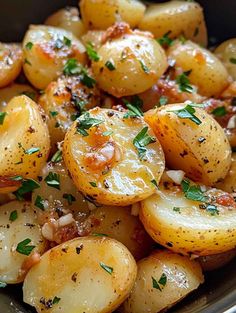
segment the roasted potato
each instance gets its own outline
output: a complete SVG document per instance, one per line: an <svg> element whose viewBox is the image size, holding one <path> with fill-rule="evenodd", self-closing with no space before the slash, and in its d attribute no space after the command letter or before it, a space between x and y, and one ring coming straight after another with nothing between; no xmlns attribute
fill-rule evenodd
<svg viewBox="0 0 236 313"><path fill-rule="evenodd" d="M217 187L218 188L227 192L231 193L235 193L236 191L236 153L233 153L232 156L231 162L231 166L229 171L226 176L224 180L220 182L216 185Z"/></svg>
<svg viewBox="0 0 236 313"><path fill-rule="evenodd" d="M142 313L147 312L151 313L162 312L172 306L198 287L204 280L204 279L200 265L195 261L191 261L188 257L181 256L166 250L164 251L155 251L148 257L138 262L138 272L135 284L128 298L124 303L124 313Z"/></svg>
<svg viewBox="0 0 236 313"><path fill-rule="evenodd" d="M12 284L22 282L24 278L26 261L31 257L33 253L43 253L46 247L45 241L42 237L40 228L37 221L37 216L29 202L25 202L13 201L1 206L0 209L0 226L1 224L0 233L1 238L0 245L0 281L8 284ZM29 242L25 240L29 238Z"/></svg>
<svg viewBox="0 0 236 313"><path fill-rule="evenodd" d="M21 70L23 62L23 55L22 48L17 44L12 44L0 43L0 69L1 67L0 76L0 88L7 86L9 84L15 80L19 74Z"/></svg>
<svg viewBox="0 0 236 313"><path fill-rule="evenodd" d="M207 97L215 97L219 96L224 89L229 85L229 75L226 69L223 64L214 54L209 51L190 41L186 41L185 43L177 42L170 47L167 52L168 58L175 61L175 66L177 69L179 68L186 72L190 71L188 77L190 81L193 85L196 85L200 94Z"/></svg>
<svg viewBox="0 0 236 313"><path fill-rule="evenodd" d="M63 147L63 154L65 163L78 189L92 200L102 204L124 206L137 202L153 194L159 181L164 169L164 156L159 142L155 138L150 137L151 133L142 118L129 118L126 112L122 112L106 109L102 109L97 107L87 112L76 121L66 135ZM124 117L126 113L127 118Z"/></svg>
<svg viewBox="0 0 236 313"><path fill-rule="evenodd" d="M78 38L80 38L85 32L85 27L79 16L79 12L77 8L75 7L67 7L57 11L48 17L45 22L46 25L58 27L66 30L69 31Z"/></svg>
<svg viewBox="0 0 236 313"><path fill-rule="evenodd" d="M225 177L230 167L231 161L231 149L227 138L223 130L217 122L207 113L203 109L190 104L172 104L146 112L145 119L150 126L159 140L163 148L168 167L185 171L187 176L194 180L210 186Z"/></svg>
<svg viewBox="0 0 236 313"><path fill-rule="evenodd" d="M124 21L128 23L132 28L135 27L143 16L145 9L145 5L140 2L136 0L83 0L79 2L83 22L87 28L94 29L100 29L104 30L111 26L118 21Z"/></svg>
<svg viewBox="0 0 236 313"><path fill-rule="evenodd" d="M232 38L224 42L218 46L214 52L216 56L220 59L234 80L236 80L236 38Z"/></svg>
<svg viewBox="0 0 236 313"><path fill-rule="evenodd" d="M85 48L83 45L72 33L62 29L50 26L40 25L31 25L29 29L26 33L23 42L23 49L25 61L23 66L24 72L27 78L33 86L39 89L44 89L52 81L58 78L61 74L66 60L72 58L83 64L86 62Z"/></svg>
<svg viewBox="0 0 236 313"><path fill-rule="evenodd" d="M220 268L224 266L234 259L236 255L236 249L235 249L222 253L214 255L204 256L200 257L198 260L204 272L205 271L212 271Z"/></svg>
<svg viewBox="0 0 236 313"><path fill-rule="evenodd" d="M103 37L105 33L105 31L93 30L89 30L91 31L85 32L87 33L83 35L81 39L84 44L84 45L91 44L92 42L93 48L97 50L102 44Z"/></svg>
<svg viewBox="0 0 236 313"><path fill-rule="evenodd" d="M42 256L41 262L32 268L27 275L23 285L24 301L36 308L37 312L41 312L48 308L48 303L51 303L50 308L50 312L54 313L65 312L70 313L87 311L97 313L104 313L113 312L124 300L128 295L134 283L136 276L136 264L130 252L120 243L113 239L97 237L83 237L67 242L50 250Z"/></svg>

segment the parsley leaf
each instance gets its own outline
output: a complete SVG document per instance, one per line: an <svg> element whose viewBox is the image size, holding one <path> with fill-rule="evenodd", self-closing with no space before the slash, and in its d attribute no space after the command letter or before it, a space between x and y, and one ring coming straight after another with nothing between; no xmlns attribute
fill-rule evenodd
<svg viewBox="0 0 236 313"><path fill-rule="evenodd" d="M180 213L181 213L180 210L180 208L178 207L173 207L173 211Z"/></svg>
<svg viewBox="0 0 236 313"><path fill-rule="evenodd" d="M149 72L150 74L150 70L145 64L142 60L139 60L141 67L144 72L148 74Z"/></svg>
<svg viewBox="0 0 236 313"><path fill-rule="evenodd" d="M14 221L18 218L18 214L17 210L15 210L11 212L10 215L9 220L13 222Z"/></svg>
<svg viewBox="0 0 236 313"><path fill-rule="evenodd" d="M0 288L5 288L7 285L5 282L0 281Z"/></svg>
<svg viewBox="0 0 236 313"><path fill-rule="evenodd" d="M96 182L89 182L89 184L93 187L97 187L97 186Z"/></svg>
<svg viewBox="0 0 236 313"><path fill-rule="evenodd" d="M105 66L111 71L115 70L116 69L113 61L109 60L105 63Z"/></svg>
<svg viewBox="0 0 236 313"><path fill-rule="evenodd" d="M106 131L101 134L104 136L109 136L113 134L113 131Z"/></svg>
<svg viewBox="0 0 236 313"><path fill-rule="evenodd" d="M97 126L105 121L99 119L93 118L90 116L89 112L86 112L79 120L78 118L77 128L76 128L78 133L79 133L83 136L87 136L89 135L87 131L86 130L90 129L92 127Z"/></svg>
<svg viewBox="0 0 236 313"><path fill-rule="evenodd" d="M53 300L52 299L52 304L58 304L61 299L62 298L60 298L56 296L55 296Z"/></svg>
<svg viewBox="0 0 236 313"><path fill-rule="evenodd" d="M164 47L168 47L172 45L173 43L173 41L169 36L171 32L172 31L169 31L163 35L164 36L156 40L158 41L158 43Z"/></svg>
<svg viewBox="0 0 236 313"><path fill-rule="evenodd" d="M7 113L5 112L0 112L0 125L3 125L5 117L6 117Z"/></svg>
<svg viewBox="0 0 236 313"><path fill-rule="evenodd" d="M35 147L33 147L27 150L25 150L25 154L31 155L41 150L39 149L41 148L36 147L38 148Z"/></svg>
<svg viewBox="0 0 236 313"><path fill-rule="evenodd" d="M33 91L26 91L28 90L24 91L20 94L25 95L35 101L36 99L36 93Z"/></svg>
<svg viewBox="0 0 236 313"><path fill-rule="evenodd" d="M94 47L92 43L90 42L88 43L87 43L86 47L86 51L88 55L89 59L96 62L100 60L100 58L96 51L95 52Z"/></svg>
<svg viewBox="0 0 236 313"><path fill-rule="evenodd" d="M182 92L193 93L193 88L190 84L189 78L188 77L191 72L191 70L189 71L183 72L182 74L177 76L176 79L176 83L178 84L179 88L180 91Z"/></svg>
<svg viewBox="0 0 236 313"><path fill-rule="evenodd" d="M152 181L151 179L151 183L155 186L158 187L157 181L154 179Z"/></svg>
<svg viewBox="0 0 236 313"><path fill-rule="evenodd" d="M32 251L32 250L36 247L32 245L28 245L31 241L32 240L28 238L24 240L20 242L19 242L16 248L16 251L21 254L29 256Z"/></svg>
<svg viewBox="0 0 236 313"><path fill-rule="evenodd" d="M56 111L50 111L50 115L53 117L57 116L59 113Z"/></svg>
<svg viewBox="0 0 236 313"><path fill-rule="evenodd" d="M20 188L14 192L13 193L17 198L19 200L23 200L24 198L23 196L27 193L31 192L36 189L40 187L40 184L34 180L32 179L22 180L22 184Z"/></svg>
<svg viewBox="0 0 236 313"><path fill-rule="evenodd" d="M230 58L230 62L233 64L236 64L236 58Z"/></svg>
<svg viewBox="0 0 236 313"><path fill-rule="evenodd" d="M212 216L219 215L219 211L217 207L218 206L216 206L212 204L208 204L206 207L206 211L210 213Z"/></svg>
<svg viewBox="0 0 236 313"><path fill-rule="evenodd" d="M77 200L76 199L72 194L69 194L65 193L64 195L63 193L63 198L67 200L69 205L73 204L71 203Z"/></svg>
<svg viewBox="0 0 236 313"><path fill-rule="evenodd" d="M72 43L70 39L65 36L64 35L63 41L66 46L71 47L71 45Z"/></svg>
<svg viewBox="0 0 236 313"><path fill-rule="evenodd" d="M205 202L208 200L208 197L204 195L200 187L201 186L195 185L190 186L190 182L188 180L184 180L181 182L181 186L185 196L188 199L196 201Z"/></svg>
<svg viewBox="0 0 236 313"><path fill-rule="evenodd" d="M44 199L39 195L38 194L35 200L34 205L42 210L44 210Z"/></svg>
<svg viewBox="0 0 236 313"><path fill-rule="evenodd" d="M107 272L111 275L113 272L113 268L104 264L103 262L100 262L100 266Z"/></svg>
<svg viewBox="0 0 236 313"><path fill-rule="evenodd" d="M226 110L225 106L221 106L216 108L210 113L217 117L221 117L226 115L227 114L227 110Z"/></svg>
<svg viewBox="0 0 236 313"><path fill-rule="evenodd" d="M128 111L129 112L125 113L124 118L128 118L131 117L133 118L138 117L142 117L143 115L143 113L141 109L141 105L137 102L130 103L130 102L125 99L123 99L123 101L126 106L127 109L128 107Z"/></svg>
<svg viewBox="0 0 236 313"><path fill-rule="evenodd" d="M25 46L25 47L27 50L31 50L33 46L33 43L31 42L27 42Z"/></svg>
<svg viewBox="0 0 236 313"><path fill-rule="evenodd" d="M45 178L44 180L47 184L49 186L56 189L60 190L60 175L54 172L49 172L49 173Z"/></svg>
<svg viewBox="0 0 236 313"><path fill-rule="evenodd" d="M161 96L159 100L160 107L161 106L163 106L167 104L168 100L168 98L164 96Z"/></svg>
<svg viewBox="0 0 236 313"><path fill-rule="evenodd" d="M163 287L165 287L165 286L167 282L167 277L165 273L163 273L158 281L157 283L157 281L153 276L152 279L152 284L153 288L158 289L160 291L162 291Z"/></svg>
<svg viewBox="0 0 236 313"><path fill-rule="evenodd" d="M202 123L200 119L194 114L196 111L193 106L194 105L188 104L182 109L170 111L169 112L175 113L179 118L184 119L189 119L196 124L199 125Z"/></svg>
<svg viewBox="0 0 236 313"><path fill-rule="evenodd" d="M63 151L59 150L52 156L51 161L51 162L56 163L63 161L62 160L62 152Z"/></svg>
<svg viewBox="0 0 236 313"><path fill-rule="evenodd" d="M148 127L146 126L137 134L133 141L134 146L136 147L138 151L138 155L141 160L144 159L145 155L147 151L148 150L144 147L148 145L148 144L156 142L156 138L152 137L148 135Z"/></svg>

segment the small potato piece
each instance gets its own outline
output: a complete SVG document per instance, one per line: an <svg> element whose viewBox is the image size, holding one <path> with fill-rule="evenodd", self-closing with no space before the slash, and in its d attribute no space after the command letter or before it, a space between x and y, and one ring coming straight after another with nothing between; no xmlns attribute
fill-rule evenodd
<svg viewBox="0 0 236 313"><path fill-rule="evenodd" d="M207 45L207 32L202 8L199 4L195 2L179 1L170 1L163 3L150 5L146 11L138 27L142 30L150 31L156 38L160 38L167 33L170 32L169 35L170 38L175 38L181 35L184 35L184 37L202 45L205 46Z"/></svg>
<svg viewBox="0 0 236 313"><path fill-rule="evenodd" d="M98 49L98 54L100 58L98 62L92 62L92 68L99 87L116 97L121 97L140 93L150 88L165 71L167 67L167 60L163 49L154 39L149 37L144 34L127 33L122 36L109 41L108 41ZM109 61L114 67L109 66ZM114 28L114 33L115 31L116 25Z"/></svg>
<svg viewBox="0 0 236 313"><path fill-rule="evenodd" d="M23 280L22 272L24 263L29 257L16 251L17 245L24 240L29 238L32 241L27 245L35 246L31 253L32 255L34 252L43 253L46 246L41 234L41 229L38 224L36 215L32 207L29 203L25 202L13 201L0 207L0 234L1 238L0 245L0 281L10 284L22 282ZM10 218L12 211L16 215L16 219L12 221L12 217Z"/></svg>
<svg viewBox="0 0 236 313"><path fill-rule="evenodd" d="M235 258L236 254L236 249L235 249L222 253L214 255L204 256L199 258L198 260L204 272L205 271L212 271L220 268L226 265L232 260Z"/></svg>
<svg viewBox="0 0 236 313"><path fill-rule="evenodd" d="M207 113L202 109L195 107L195 114L202 124L198 125L188 118L182 118L178 117L178 110L183 110L187 104L171 104L160 108L149 111L146 114L145 119L152 129L159 140L163 148L168 167L172 169L183 170L189 178L211 186L226 176L231 164L231 149L227 138L223 130L217 122Z"/></svg>
<svg viewBox="0 0 236 313"><path fill-rule="evenodd" d="M25 178L29 178L36 179L45 163L49 154L50 144L48 130L46 125L43 120L40 112L35 102L26 96L22 95L23 96L14 97L3 110L6 114L3 124L0 127L0 193L2 186L3 188L5 183L1 184L1 179L6 179L11 176L20 175ZM29 150L35 148L37 151Z"/></svg>
<svg viewBox="0 0 236 313"><path fill-rule="evenodd" d="M63 156L67 167L78 189L92 200L102 204L124 206L137 202L149 196L154 193L156 187L152 182L154 179L158 183L165 167L162 149L158 141L150 143L145 146L146 151L141 159L138 153L138 149L134 145L133 141L142 130L148 131L148 137L152 135L142 118L123 118L125 113L107 109L94 108L77 120L72 126L66 135L63 147ZM93 122L94 120L100 124L95 127L86 128L87 133L80 134L82 125Z"/></svg>
<svg viewBox="0 0 236 313"><path fill-rule="evenodd" d="M32 268L26 277L23 288L24 298L25 302L35 307L38 312L43 312L46 307L46 303L53 300L55 296L60 299L59 303L52 305L49 312L56 313L64 312L71 313L83 312L104 313L113 312L125 299L133 286L136 276L136 264L130 252L120 243L113 239L94 237L84 237L69 241L50 250L42 256L40 263Z"/></svg>
<svg viewBox="0 0 236 313"><path fill-rule="evenodd" d="M83 45L72 33L62 29L50 26L38 25L31 25L29 29L26 33L23 42L23 48L25 61L23 67L25 75L32 85L39 89L44 89L52 81L58 78L61 74L66 60L70 58L77 59L80 63L84 64L86 61L85 47Z"/></svg>
<svg viewBox="0 0 236 313"><path fill-rule="evenodd" d="M154 313L159 312L169 308L193 291L204 281L204 279L200 265L196 261L192 261L187 257L172 253L166 250L164 251L155 251L148 257L138 262L138 272L135 284L128 298L124 303L124 313L145 313L143 312Z"/></svg>
<svg viewBox="0 0 236 313"><path fill-rule="evenodd" d="M23 54L20 45L16 44L10 44L0 43L0 70L1 68L0 75L0 88L7 86L9 84L15 80L19 74L21 70L23 61Z"/></svg>
<svg viewBox="0 0 236 313"><path fill-rule="evenodd" d="M45 22L46 25L58 27L66 30L69 31L78 38L80 38L85 32L85 28L79 16L79 12L77 8L75 7L67 7L57 11L48 17Z"/></svg>
<svg viewBox="0 0 236 313"><path fill-rule="evenodd" d="M82 41L84 44L85 45L89 43L92 43L93 47L97 50L102 44L103 37L105 33L105 31L93 30L91 30L86 33L86 34L81 37Z"/></svg>
<svg viewBox="0 0 236 313"><path fill-rule="evenodd" d="M236 62L235 64L236 56L236 38L233 38L226 41L219 45L214 52L216 56L220 59L234 80L236 80Z"/></svg>
<svg viewBox="0 0 236 313"><path fill-rule="evenodd" d="M62 76L56 81L51 82L46 89L44 94L39 98L39 103L43 108L48 117L47 123L48 125L51 140L51 144L54 149L57 145L57 142L61 142L64 138L66 132L72 124L75 119L80 115L83 109L89 109L99 104L99 90L95 87L89 88L82 84L79 76Z"/></svg>
<svg viewBox="0 0 236 313"><path fill-rule="evenodd" d="M145 9L145 5L138 1L134 0L81 0L80 3L80 8L83 21L87 28L94 29L100 29L105 30L116 22L121 21L125 21L133 28L138 24L140 20L143 16Z"/></svg>
<svg viewBox="0 0 236 313"><path fill-rule="evenodd" d="M204 194L207 198L207 203L199 201L190 200L185 197L179 186L173 187L167 186L163 188L154 195L141 202L140 218L146 230L153 239L160 244L175 252L187 255L188 254L202 255L202 256L220 253L233 249L236 245L236 207L233 196L217 189L211 189ZM208 200L211 204L210 208Z"/></svg>
<svg viewBox="0 0 236 313"><path fill-rule="evenodd" d="M115 239L125 245L135 258L135 259L139 259L147 255L151 250L153 242L147 234L137 216L132 216L130 213L130 208L126 207L120 207L104 206L93 211L89 217L84 224L87 227L89 235L98 235L103 234Z"/></svg>
<svg viewBox="0 0 236 313"><path fill-rule="evenodd" d="M236 193L236 153L233 153L232 156L231 162L231 166L229 171L227 174L227 175L223 181L219 182L216 186L217 188L225 191L231 193Z"/></svg>
<svg viewBox="0 0 236 313"><path fill-rule="evenodd" d="M180 68L184 71L191 71L188 77L191 83L198 87L198 92L202 95L208 97L215 97L219 96L222 92L229 84L229 75L226 69L221 61L213 54L208 50L205 49L190 41L186 41L184 44L179 42L171 46L167 52L168 57L174 60L176 68Z"/></svg>

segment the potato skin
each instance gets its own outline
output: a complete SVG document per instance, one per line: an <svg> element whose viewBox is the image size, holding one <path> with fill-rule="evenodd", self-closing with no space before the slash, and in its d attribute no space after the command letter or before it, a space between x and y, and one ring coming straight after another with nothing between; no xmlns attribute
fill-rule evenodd
<svg viewBox="0 0 236 313"><path fill-rule="evenodd" d="M102 109L98 107L88 111L91 117L104 121L97 127L93 127L88 130L89 135L85 137L76 132L77 122L74 123L66 135L63 147L63 157L66 165L73 178L75 184L80 191L94 201L102 204L120 206L125 206L139 201L151 195L155 191L156 187L151 181L155 178L157 185L164 170L164 156L159 142L157 141L146 146L147 152L147 160L141 160L133 143L134 139L141 130L148 125L141 118L123 119L125 113L107 109ZM102 135L107 131L113 131L112 135L106 136Z"/></svg>
<svg viewBox="0 0 236 313"><path fill-rule="evenodd" d="M168 1L164 3L153 4L148 7L142 19L139 24L139 28L142 30L150 31L156 38L160 38L168 32L170 32L169 37L171 38L175 38L181 35L184 35L184 37L202 45L205 46L207 45L207 32L202 8L199 4L195 2L173 1Z"/></svg>
<svg viewBox="0 0 236 313"><path fill-rule="evenodd" d="M190 83L197 86L199 94L208 97L218 97L229 84L229 75L226 69L223 64L214 54L207 50L190 41L187 41L184 43L177 42L169 48L167 52L167 56L175 61L175 67L180 68L184 71L188 71L191 70L191 72L188 77L189 77Z"/></svg>
<svg viewBox="0 0 236 313"><path fill-rule="evenodd" d="M60 299L59 303L52 306L50 312L54 313L63 312L71 313L82 312L106 313L113 312L124 300L128 295L134 283L137 271L135 262L132 256L126 248L120 243L113 239L97 237L84 237L69 241L50 250L43 255L40 263L32 268L27 275L23 285L24 301L36 308L37 312L44 312L45 306L40 299L51 300L56 296ZM101 262L112 269L110 274L101 266Z"/></svg>
<svg viewBox="0 0 236 313"><path fill-rule="evenodd" d="M1 238L0 247L0 278L1 282L5 282L8 284L13 284L22 282L24 277L22 272L24 263L29 257L16 251L17 244L27 238L31 239L30 245L36 246L31 253L31 254L35 252L42 253L45 251L46 243L41 234L41 229L37 221L37 216L30 203L25 202L13 201L1 206L0 209L0 223L1 227L0 234ZM9 218L12 211L17 211L17 217L15 221L10 221Z"/></svg>
<svg viewBox="0 0 236 313"><path fill-rule="evenodd" d="M203 109L195 107L196 112L194 114L200 119L201 123L199 126L189 119L184 119L180 118L173 111L179 110L185 108L186 104L171 104L161 108L148 111L145 116L145 120L150 126L159 140L163 148L167 164L170 168L185 171L186 175L190 178L210 186L214 184L225 177L230 167L231 161L231 149L227 138L223 130L217 122L207 113Z"/></svg>
<svg viewBox="0 0 236 313"><path fill-rule="evenodd" d="M7 86L9 84L15 80L19 74L21 70L23 62L23 55L22 48L17 44L10 43L8 44L4 43L0 43L0 69L1 67L0 76L0 88Z"/></svg>
<svg viewBox="0 0 236 313"><path fill-rule="evenodd" d="M169 308L186 296L189 293L196 289L204 280L204 279L200 265L196 261L192 261L187 257L178 255L166 250L162 251L155 251L148 257L138 262L138 272L135 284L128 298L124 303L124 313L142 313L146 312L153 313L159 312ZM157 282L164 273L167 279L165 287L160 285L162 289L161 291L153 287L152 279L154 278Z"/></svg>
<svg viewBox="0 0 236 313"><path fill-rule="evenodd" d="M27 31L23 40L23 49L25 61L23 66L24 72L27 78L33 86L39 89L45 89L49 83L59 77L62 73L64 64L68 58L76 58L80 63L85 64L86 61L85 48L81 42L70 32L56 27L41 25L31 25L28 31ZM63 44L62 48L57 48L57 41L60 39L63 43L64 37L65 37L72 41L70 45ZM29 42L33 44L31 48L26 47Z"/></svg>
<svg viewBox="0 0 236 313"><path fill-rule="evenodd" d="M0 125L0 161L0 178L2 179L17 175L20 175L24 178L29 178L36 179L45 163L49 154L50 144L49 136L47 127L42 118L39 108L36 103L26 96L22 95L23 96L14 97L4 109L7 114L2 125ZM26 152L32 148L39 148L39 151L31 154Z"/></svg>
<svg viewBox="0 0 236 313"><path fill-rule="evenodd" d="M138 1L134 0L83 0L79 2L82 18L82 20L87 28L92 29L104 30L111 26L118 21L125 21L133 28L138 24L140 20L143 16L145 9L145 5Z"/></svg>
<svg viewBox="0 0 236 313"><path fill-rule="evenodd" d="M232 249L234 250L226 251L226 252L214 255L204 256L200 257L198 260L204 272L205 271L212 271L220 268L226 265L235 258L236 254L236 249Z"/></svg>
<svg viewBox="0 0 236 313"><path fill-rule="evenodd" d="M164 72L167 67L167 60L163 49L154 39L149 37L144 34L127 33L120 37L112 39L108 41L98 49L98 54L101 59L97 62L92 62L92 68L96 79L100 88L106 91L116 97L120 97L137 94L143 92L151 87ZM107 62L113 62L115 69L111 70L106 66Z"/></svg>
<svg viewBox="0 0 236 313"><path fill-rule="evenodd" d="M236 153L233 153L232 156L231 161L231 165L230 169L227 174L223 181L220 182L216 184L216 186L217 188L225 191L229 193L235 193L236 191Z"/></svg>

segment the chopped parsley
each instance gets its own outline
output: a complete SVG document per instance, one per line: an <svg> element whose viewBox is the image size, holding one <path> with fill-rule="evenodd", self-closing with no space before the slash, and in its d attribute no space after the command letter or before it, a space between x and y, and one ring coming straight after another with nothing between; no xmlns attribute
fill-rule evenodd
<svg viewBox="0 0 236 313"><path fill-rule="evenodd" d="M63 193L63 198L67 200L69 205L73 204L71 203L74 202L76 201L76 198L71 194L69 194L65 193L64 195Z"/></svg>
<svg viewBox="0 0 236 313"><path fill-rule="evenodd" d="M97 186L96 182L89 182L89 184L93 187L97 187Z"/></svg>
<svg viewBox="0 0 236 313"><path fill-rule="evenodd" d="M90 60L97 62L101 59L100 58L95 49L94 48L93 44L90 42L88 43L87 43L86 47L86 51Z"/></svg>
<svg viewBox="0 0 236 313"><path fill-rule="evenodd" d="M19 242L16 248L16 251L21 254L29 256L32 251L32 250L36 247L32 245L28 245L31 241L32 240L28 238L24 240L20 242Z"/></svg>
<svg viewBox="0 0 236 313"><path fill-rule="evenodd" d="M189 76L192 70L190 70L185 72L184 72L176 77L176 83L177 83L179 87L179 91L183 92L192 93L193 93L193 88L190 83L188 76Z"/></svg>
<svg viewBox="0 0 236 313"><path fill-rule="evenodd" d="M151 183L156 187L158 187L157 181L154 179L150 181L152 182Z"/></svg>
<svg viewBox="0 0 236 313"><path fill-rule="evenodd" d="M31 50L33 46L33 43L31 42L27 42L27 45L26 43L25 47L27 50Z"/></svg>
<svg viewBox="0 0 236 313"><path fill-rule="evenodd" d="M17 198L19 200L24 200L24 195L40 187L40 184L34 180L32 179L24 179L20 188L14 192L13 193Z"/></svg>
<svg viewBox="0 0 236 313"><path fill-rule="evenodd" d="M7 113L5 112L0 112L0 125L3 125L5 117L6 117Z"/></svg>
<svg viewBox="0 0 236 313"><path fill-rule="evenodd" d="M100 262L100 266L107 272L111 275L113 272L113 268L104 264L103 262Z"/></svg>
<svg viewBox="0 0 236 313"><path fill-rule="evenodd" d="M49 172L49 173L44 180L47 184L49 186L56 189L60 190L60 175L54 172Z"/></svg>
<svg viewBox="0 0 236 313"><path fill-rule="evenodd" d="M65 36L64 35L63 40L60 38L56 39L55 44L56 45L54 45L56 49L60 49L64 46L71 47L71 40Z"/></svg>
<svg viewBox="0 0 236 313"><path fill-rule="evenodd" d="M221 106L216 108L210 113L217 117L221 117L226 115L227 114L227 110L226 110L225 106Z"/></svg>
<svg viewBox="0 0 236 313"><path fill-rule="evenodd" d="M184 44L187 40L186 37L182 34L181 34L178 39L180 39L178 40L182 43L180 44Z"/></svg>
<svg viewBox="0 0 236 313"><path fill-rule="evenodd" d="M0 288L5 288L7 285L5 282L0 281Z"/></svg>
<svg viewBox="0 0 236 313"><path fill-rule="evenodd" d="M89 135L87 131L89 129L92 127L97 126L105 121L99 119L93 118L90 116L89 112L87 112L79 119L78 120L77 126L76 128L78 133L79 133L83 136L87 136Z"/></svg>
<svg viewBox="0 0 236 313"><path fill-rule="evenodd" d="M93 236L102 237L108 237L108 235L103 233L92 233Z"/></svg>
<svg viewBox="0 0 236 313"><path fill-rule="evenodd" d="M19 175L15 176L14 176L9 179L15 181L19 181L23 180L23 177Z"/></svg>
<svg viewBox="0 0 236 313"><path fill-rule="evenodd" d="M181 213L180 210L180 208L178 207L173 207L173 211L180 213Z"/></svg>
<svg viewBox="0 0 236 313"><path fill-rule="evenodd" d="M190 185L190 183L188 180L184 180L181 182L181 186L185 196L187 199L196 201L205 202L208 200L208 197L204 195L204 194L199 185Z"/></svg>
<svg viewBox="0 0 236 313"><path fill-rule="evenodd" d="M136 101L134 101L130 102L125 99L123 99L124 104L125 104L128 111L129 112L125 113L124 118L130 118L141 117L143 116L143 112L142 111L140 102Z"/></svg>
<svg viewBox="0 0 236 313"><path fill-rule="evenodd" d="M52 299L52 304L58 304L61 299L62 298L60 298L56 296L55 296L53 300Z"/></svg>
<svg viewBox="0 0 236 313"><path fill-rule="evenodd" d="M178 110L168 111L174 113L180 118L183 119L189 119L196 124L199 125L202 123L200 119L194 114L196 111L193 104L188 104L183 108Z"/></svg>
<svg viewBox="0 0 236 313"><path fill-rule="evenodd" d="M149 72L150 74L150 70L145 64L142 60L139 60L141 67L144 72L148 74Z"/></svg>
<svg viewBox="0 0 236 313"><path fill-rule="evenodd" d="M56 163L63 161L62 160L62 152L63 151L59 150L52 156L51 161L51 162Z"/></svg>
<svg viewBox="0 0 236 313"><path fill-rule="evenodd" d="M9 220L13 222L14 221L18 218L18 214L17 210L15 210L11 212L10 215Z"/></svg>
<svg viewBox="0 0 236 313"><path fill-rule="evenodd" d="M30 61L26 58L24 59L24 63L31 66L32 65Z"/></svg>
<svg viewBox="0 0 236 313"><path fill-rule="evenodd" d="M66 46L71 47L71 45L72 43L70 39L65 36L64 35L63 41Z"/></svg>
<svg viewBox="0 0 236 313"><path fill-rule="evenodd" d="M106 67L111 71L115 70L116 69L113 61L112 60L108 60L105 64Z"/></svg>
<svg viewBox="0 0 236 313"><path fill-rule="evenodd" d="M57 116L59 113L56 111L50 111L50 115L53 117Z"/></svg>
<svg viewBox="0 0 236 313"><path fill-rule="evenodd" d="M156 40L158 41L158 43L164 47L168 47L172 45L173 43L173 41L169 36L171 32L172 31L169 31L163 35L164 36Z"/></svg>
<svg viewBox="0 0 236 313"><path fill-rule="evenodd" d="M141 160L145 157L147 150L145 147L151 143L152 143L156 142L156 138L149 136L148 131L148 127L146 126L137 134L133 141L134 146L135 146L138 151L138 155Z"/></svg>
<svg viewBox="0 0 236 313"><path fill-rule="evenodd" d="M44 199L39 195L37 195L37 196L34 203L35 206L42 210L44 210Z"/></svg>
<svg viewBox="0 0 236 313"><path fill-rule="evenodd" d="M158 281L153 277L152 278L152 285L154 289L159 289L157 290L162 291L165 286L167 282L167 277L165 273L163 273Z"/></svg>
<svg viewBox="0 0 236 313"><path fill-rule="evenodd" d="M104 136L109 136L113 134L113 131L106 131L101 134Z"/></svg>
<svg viewBox="0 0 236 313"><path fill-rule="evenodd" d="M40 148L36 147L35 147L25 150L25 154L31 155L35 153L40 151Z"/></svg>
<svg viewBox="0 0 236 313"><path fill-rule="evenodd" d="M218 206L216 206L212 204L207 204L205 205L200 205L199 208L202 209L206 210L209 214L210 212L210 215L214 216L219 215L219 211L217 207Z"/></svg>
<svg viewBox="0 0 236 313"><path fill-rule="evenodd" d="M230 58L230 62L233 64L236 64L236 58Z"/></svg>
<svg viewBox="0 0 236 313"><path fill-rule="evenodd" d="M21 94L26 96L32 99L32 100L36 100L36 93L33 91L29 91L25 90L27 91L23 91Z"/></svg>
<svg viewBox="0 0 236 313"><path fill-rule="evenodd" d="M160 107L161 106L163 106L167 104L168 100L168 98L164 96L161 96L159 100Z"/></svg>

